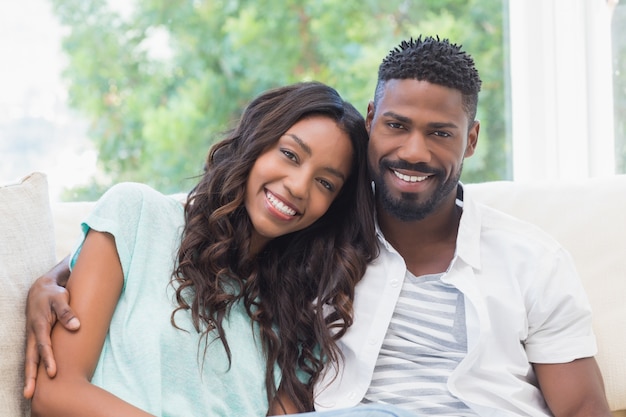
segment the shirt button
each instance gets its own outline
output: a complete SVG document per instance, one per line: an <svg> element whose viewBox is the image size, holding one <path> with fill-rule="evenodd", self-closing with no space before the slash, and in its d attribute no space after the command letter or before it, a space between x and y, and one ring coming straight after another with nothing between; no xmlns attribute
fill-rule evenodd
<svg viewBox="0 0 626 417"><path fill-rule="evenodd" d="M377 342L377 340L373 338L371 339L369 339L368 342L370 345L375 345Z"/></svg>
<svg viewBox="0 0 626 417"><path fill-rule="evenodd" d="M395 288L399 285L399 281L396 279L394 279L390 281L390 283L391 287Z"/></svg>
<svg viewBox="0 0 626 417"><path fill-rule="evenodd" d="M353 391L349 393L348 396L349 399L352 400L356 397L356 395L354 391Z"/></svg>

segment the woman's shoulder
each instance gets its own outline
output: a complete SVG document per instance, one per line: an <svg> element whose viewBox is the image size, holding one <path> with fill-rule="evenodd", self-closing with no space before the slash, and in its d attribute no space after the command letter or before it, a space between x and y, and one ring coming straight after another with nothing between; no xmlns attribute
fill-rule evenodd
<svg viewBox="0 0 626 417"><path fill-rule="evenodd" d="M182 194L170 195L166 195L146 184L134 182L122 182L114 185L105 192L101 198L101 200L120 200L131 204L135 204L143 202L169 202L179 204L183 202Z"/></svg>
<svg viewBox="0 0 626 417"><path fill-rule="evenodd" d="M119 213L135 213L139 216L143 217L168 216L174 213L182 213L183 204L180 197L166 195L147 185L142 183L132 182L123 182L114 185L105 192L98 202L97 206L100 210L113 211Z"/></svg>
<svg viewBox="0 0 626 417"><path fill-rule="evenodd" d="M119 197L135 199L156 198L165 197L163 194L146 184L134 182L122 182L113 185L103 194L103 198L121 198Z"/></svg>

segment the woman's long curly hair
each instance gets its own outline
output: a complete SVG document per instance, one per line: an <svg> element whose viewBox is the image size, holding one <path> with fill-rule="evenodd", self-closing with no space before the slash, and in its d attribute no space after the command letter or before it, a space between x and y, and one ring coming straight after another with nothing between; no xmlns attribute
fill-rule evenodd
<svg viewBox="0 0 626 417"><path fill-rule="evenodd" d="M375 235L373 198L367 172L367 134L363 117L332 88L316 82L307 82L269 90L252 101L244 111L237 125L224 140L213 146L209 153L201 180L189 194L185 210L185 226L173 279L176 286L177 310L190 310L195 328L206 336L211 329L216 331L230 358L230 353L222 322L233 302L242 300L252 320L258 323L267 363L266 378L268 401L274 401L277 391L274 381L274 365L278 364L282 372L281 389L301 411L313 410L313 388L326 361L338 361L341 354L336 342L352 323L354 288L362 276L368 263L376 257L378 252ZM252 225L244 205L247 181L252 167L259 156L278 141L292 125L305 118L319 115L331 118L350 138L353 150L350 175L326 213L306 229L273 239L257 254L250 254Z"/></svg>

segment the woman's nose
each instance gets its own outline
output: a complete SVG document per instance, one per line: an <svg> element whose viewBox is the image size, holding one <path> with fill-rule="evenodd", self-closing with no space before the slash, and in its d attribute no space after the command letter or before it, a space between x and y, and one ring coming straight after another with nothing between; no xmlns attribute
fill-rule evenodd
<svg viewBox="0 0 626 417"><path fill-rule="evenodd" d="M311 183L309 176L305 174L299 173L301 174L292 174L285 178L284 185L288 192L295 198L300 199L304 199L308 197L310 183Z"/></svg>

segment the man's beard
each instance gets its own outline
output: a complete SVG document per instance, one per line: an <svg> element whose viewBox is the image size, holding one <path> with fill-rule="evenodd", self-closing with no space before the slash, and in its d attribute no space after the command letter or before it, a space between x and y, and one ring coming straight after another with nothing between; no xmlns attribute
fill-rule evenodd
<svg viewBox="0 0 626 417"><path fill-rule="evenodd" d="M412 193L401 193L400 199L392 196L389 189L383 179L383 173L389 172L391 168L402 169L409 169L421 172L434 174L429 181L440 178L446 174L428 167L422 164L418 164L410 165L406 163L400 162L391 163L384 160L380 162L378 172L373 173L373 179L375 186L376 201L380 204L381 208L397 219L404 222L417 221L422 220L432 213L447 197L449 193L455 190L459 182L462 171L462 165L456 173L446 181L439 184L429 199L424 201L418 201L418 194Z"/></svg>

